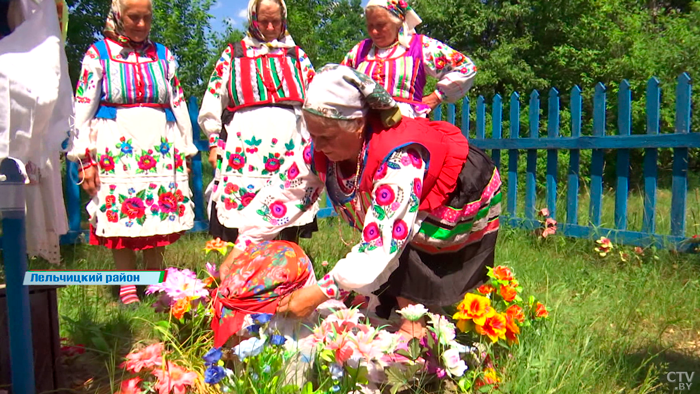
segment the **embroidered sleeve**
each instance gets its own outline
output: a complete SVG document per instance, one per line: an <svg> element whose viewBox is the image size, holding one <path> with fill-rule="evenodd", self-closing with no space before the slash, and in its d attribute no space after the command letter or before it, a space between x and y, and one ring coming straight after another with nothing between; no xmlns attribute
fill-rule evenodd
<svg viewBox="0 0 700 394"><path fill-rule="evenodd" d="M439 41L423 35L423 55L425 67L428 74L438 79L436 91L439 96L445 101L453 103L464 97L473 84L476 73L476 67L470 58Z"/></svg>
<svg viewBox="0 0 700 394"><path fill-rule="evenodd" d="M219 137L222 127L221 116L224 109L229 105L229 99L227 90L227 86L231 75L230 71L232 59L231 48L228 45L218 60L212 73L203 99L198 119L198 124L207 136L209 140L209 144L210 148L217 146Z"/></svg>
<svg viewBox="0 0 700 394"><path fill-rule="evenodd" d="M82 67L79 80L76 88L74 112L74 125L71 130L69 140L69 146L67 152L68 159L73 161L88 160L87 153L93 157L95 153L95 139L91 135L91 130L90 125L100 104L100 98L102 85L103 71L98 52L93 46L86 53L82 62Z"/></svg>
<svg viewBox="0 0 700 394"><path fill-rule="evenodd" d="M272 178L266 186L256 194L241 192L240 197L224 199L223 204L230 205L234 208L239 204L243 204L247 208L242 211L243 216L240 221L239 234L236 244L237 249L245 249L248 244L271 240L284 228L294 226L296 221L316 202L323 189L323 184L316 174L310 169L311 157L311 146L309 141L302 141L303 149L303 157L296 155L286 158L295 162L285 171ZM227 183L220 186L228 187Z"/></svg>
<svg viewBox="0 0 700 394"><path fill-rule="evenodd" d="M171 107L176 119L177 124L181 134L181 144L180 148L186 157L191 157L197 154L198 150L193 141L193 133L191 121L183 90L178 77L178 64L172 52L168 49L166 53L168 65L168 75L170 87L171 103Z"/></svg>
<svg viewBox="0 0 700 394"><path fill-rule="evenodd" d="M358 56L358 52L361 45L362 40L361 42L357 44L352 48L350 52L347 53L345 57L341 63L341 65L347 66L352 68L356 68L355 60Z"/></svg>
<svg viewBox="0 0 700 394"><path fill-rule="evenodd" d="M423 158L426 155L422 148L413 145L395 151L376 172L372 196L371 207L365 216L361 242L353 247L350 253L338 262L326 278L320 281L319 285L328 297L340 298L342 291L355 291L366 294L378 289L398 266L399 258L405 246L420 227L417 219L420 193L426 164Z"/></svg>
<svg viewBox="0 0 700 394"><path fill-rule="evenodd" d="M312 81L315 74L315 70L308 56L301 48L297 47L298 49L298 54L301 68L302 76L304 82L304 86L308 88L308 84Z"/></svg>

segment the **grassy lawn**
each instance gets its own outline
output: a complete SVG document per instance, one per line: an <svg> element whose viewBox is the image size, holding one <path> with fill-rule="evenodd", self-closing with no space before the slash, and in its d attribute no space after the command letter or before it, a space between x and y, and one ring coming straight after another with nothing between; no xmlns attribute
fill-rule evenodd
<svg viewBox="0 0 700 394"><path fill-rule="evenodd" d="M551 311L551 320L539 332L525 331L521 338L522 344L505 364L503 391L509 393L637 393L673 392L673 385L666 381L667 371L700 371L700 255L675 255L662 251L642 262L622 262L616 250L604 260L593 251L594 242L554 236L545 240L523 231L505 228L500 232L496 263L512 265L525 288L543 300ZM136 342L152 338L155 334L149 322L160 320L150 307L150 298L137 309L120 308L109 287L73 286L59 289L59 310L61 318L61 336L69 338L72 343L84 344L88 350L84 355L66 361L68 382L80 392L112 392L117 388L110 383L121 374L116 366ZM314 259L317 267L317 276L329 269L337 259L349 250L340 240L337 220L333 218L320 223L321 230L312 240L303 240L302 245ZM166 251L166 265L201 269L208 260L201 251L207 237L202 234L190 234ZM112 267L109 253L104 249L79 245L63 247L65 269L106 269ZM349 242L359 236L343 224L343 238ZM53 268L36 260L31 262L31 268ZM325 267L321 264L325 259L331 264Z"/></svg>

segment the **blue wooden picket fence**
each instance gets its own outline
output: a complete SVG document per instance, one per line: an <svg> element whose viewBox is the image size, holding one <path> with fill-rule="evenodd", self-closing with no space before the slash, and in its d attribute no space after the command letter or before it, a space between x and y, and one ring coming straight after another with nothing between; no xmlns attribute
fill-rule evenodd
<svg viewBox="0 0 700 394"><path fill-rule="evenodd" d="M675 107L675 133L660 134L661 87L658 78L648 80L646 95L647 126L643 133L632 133L631 126L632 97L628 80L619 84L617 105L618 111L617 134L606 134L606 87L600 83L596 85L593 100L593 123L591 136L582 134L583 104L581 88L574 86L570 93L571 137L560 136L560 94L554 87L550 90L547 100L547 137L540 137L540 93L534 90L529 96L529 138L520 138L520 97L517 92L510 94L510 118L508 139L503 136L503 103L500 94L494 97L491 106L491 138L486 138L486 116L487 106L483 97L476 99L476 113L475 138L470 138L470 145L489 151L500 169L502 151L508 151L507 189L504 221L513 226L532 229L543 226L536 218L536 198L537 150L547 150L546 177L546 205L553 219L558 220L558 233L571 237L584 238L608 237L615 243L647 247L653 246L687 252L697 251L697 243L685 234L686 222L688 179L688 149L700 148L700 133L691 131L691 78L686 72L677 79ZM659 234L656 228L657 198L657 152L658 148L672 148L674 152L672 176L671 227L670 234ZM644 149L644 200L643 223L641 231L632 231L627 228L627 209L630 168L630 149ZM604 150L617 150L617 173L614 228L602 228ZM68 163L65 187L70 230L62 239L62 243L75 243L86 231L81 228L80 189L76 186L77 170L75 163ZM586 224L579 224L580 151L592 149L589 216ZM192 160L193 189L195 208L195 226L192 231L206 231L208 225L203 190L201 154ZM557 211L559 150L570 150L567 181L566 215ZM519 150L526 150L524 217L517 216ZM199 106L194 96L188 103L193 126L195 144L201 152L208 152L208 142L200 138L200 130L196 123ZM471 102L468 97L461 102L461 130L469 138ZM456 125L456 105L447 104L447 121ZM336 215L331 208L324 208L317 215L322 218ZM442 108L437 108L432 115L435 120L442 120Z"/></svg>

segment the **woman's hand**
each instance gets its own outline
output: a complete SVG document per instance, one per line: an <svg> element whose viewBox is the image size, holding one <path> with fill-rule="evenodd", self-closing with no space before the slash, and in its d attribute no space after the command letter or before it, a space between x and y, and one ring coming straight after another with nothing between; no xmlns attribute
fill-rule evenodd
<svg viewBox="0 0 700 394"><path fill-rule="evenodd" d="M82 169L78 174L81 180L82 187L90 197L95 196L100 186L99 176L97 171L97 167L93 165L87 168Z"/></svg>
<svg viewBox="0 0 700 394"><path fill-rule="evenodd" d="M423 104L424 104L428 106L433 110L443 102L436 92L433 92L433 93L423 98Z"/></svg>
<svg viewBox="0 0 700 394"><path fill-rule="evenodd" d="M212 167L213 168L215 169L217 165L217 156L218 154L217 147L211 147L209 153L209 155L208 160Z"/></svg>
<svg viewBox="0 0 700 394"><path fill-rule="evenodd" d="M312 314L317 307L328 299L328 298L318 285L311 285L313 286L304 287L281 299L278 305L277 310L278 313L286 313L297 318L305 318Z"/></svg>

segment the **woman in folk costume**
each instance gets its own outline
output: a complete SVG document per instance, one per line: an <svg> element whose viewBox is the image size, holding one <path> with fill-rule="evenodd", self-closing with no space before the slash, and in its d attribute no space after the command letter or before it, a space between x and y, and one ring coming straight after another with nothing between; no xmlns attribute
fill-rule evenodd
<svg viewBox="0 0 700 394"><path fill-rule="evenodd" d="M217 62L202 103L199 118L199 125L210 138L210 161L219 161L210 201L210 235L232 243L237 238L238 228L242 223L242 213L259 191L272 176L296 171L295 159L301 156L309 137L303 126L301 111L307 85L314 75L314 70L308 56L296 45L286 29L287 10L283 0L251 0L248 5L249 25L247 36L241 41L229 44ZM308 238L317 229L315 217L319 205L315 204L294 223L281 234L281 238L297 242L299 236ZM287 187L294 186L294 181L288 178Z"/></svg>
<svg viewBox="0 0 700 394"><path fill-rule="evenodd" d="M388 318L392 310L417 302L436 308L458 302L466 292L487 280L487 266L493 266L500 211L501 183L499 173L493 163L482 151L470 146L458 128L446 122L432 122L426 119L402 117L397 104L382 87L360 72L344 66L328 65L318 72L308 89L303 115L313 142L305 151L303 158L295 157L297 170L278 178L257 195L246 214L235 249L222 264L222 276L227 273L239 253L252 245L274 238L284 225L293 225L313 200L297 203L310 192L316 197L324 187L335 209L344 220L362 233L361 241L315 286L304 287L280 302L279 310L301 317L307 315L327 299L342 298L349 291L378 296L379 306L376 311L379 317ZM421 330L404 320L400 327L405 335ZM289 179L295 183L292 187L282 188Z"/></svg>
<svg viewBox="0 0 700 394"><path fill-rule="evenodd" d="M472 85L476 72L476 67L468 57L437 40L416 33L415 27L421 23L421 19L405 0L370 0L365 8L365 14L369 38L358 43L346 56L341 64L354 68L364 73L384 87L399 104L402 115L409 117L427 117L429 112L445 101L453 103L464 97ZM424 97L424 91L427 76L438 78L436 90Z"/></svg>
<svg viewBox="0 0 700 394"><path fill-rule="evenodd" d="M172 52L163 45L149 41L152 13L152 0L114 0L104 32L105 39L92 45L85 55L76 94L75 123L68 158L79 163L80 178L84 189L92 198L87 207L91 227L90 243L112 249L117 270L134 270L136 266L136 251L143 250L146 269L161 269L164 247L174 242L187 230L193 227L193 204L188 183L189 159L198 152L192 141L192 127L177 74L177 64ZM126 304L138 301L135 286L121 286L121 299Z"/></svg>

